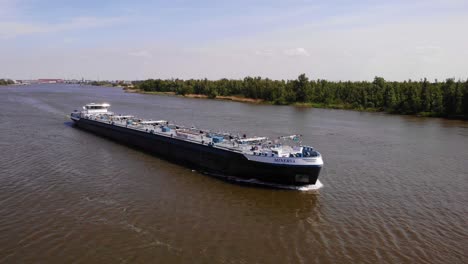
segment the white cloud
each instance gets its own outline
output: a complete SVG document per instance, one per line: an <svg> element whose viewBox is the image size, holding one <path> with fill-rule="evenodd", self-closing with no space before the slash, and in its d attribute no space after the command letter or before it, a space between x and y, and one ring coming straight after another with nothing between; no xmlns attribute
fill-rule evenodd
<svg viewBox="0 0 468 264"><path fill-rule="evenodd" d="M432 46L428 45L430 46L418 46L415 48L415 52L418 54L424 54L422 55L433 54L438 54L444 50L439 46Z"/></svg>
<svg viewBox="0 0 468 264"><path fill-rule="evenodd" d="M51 43L40 43L32 46L16 45L14 41L1 41L1 37L53 32L108 26L120 23L122 18L100 18L80 17L57 24L39 23L28 23L17 18L5 18L0 15L0 56L4 63L0 64L0 73L13 78L57 76L62 77L73 76L89 78L116 79L171 78L242 78L248 75L268 77L273 79L296 78L298 74L304 72L311 78L322 78L332 80L371 80L376 75L391 80L419 79L424 77L442 79L449 77L466 78L468 52L465 46L468 41L468 35L462 33L468 26L468 17L460 12L445 12L424 14L424 8L414 17L415 4L406 4L355 11L345 14L336 13L331 16L314 16L294 23L270 24L271 28L261 26L261 32L254 34L230 34L231 30L238 32L252 27L249 21L241 26L234 24L238 19L235 13L225 24L223 15L216 18L207 17L200 23L193 22L193 27L177 30L177 35L189 35L181 42L179 38L167 37L166 29L151 29L151 33L158 32L152 40L150 33L136 43L133 37L113 42L111 53L107 43L93 45L64 45L51 38ZM157 25L152 18L136 18L127 21L142 28L151 23ZM191 38L191 34L201 29L208 34L199 38ZM142 30L135 30L136 39L140 35ZM256 26L263 25L260 18ZM421 0L420 5L427 3ZM403 15L397 11L405 11Z"/></svg>
<svg viewBox="0 0 468 264"><path fill-rule="evenodd" d="M123 21L123 17L107 17L102 18L94 17L76 17L66 22L54 24L36 24L12 21L0 21L0 37L5 38L12 38L17 36L34 34L41 33L48 33L68 31L82 29L94 28L99 27L105 27L109 26L114 25Z"/></svg>
<svg viewBox="0 0 468 264"><path fill-rule="evenodd" d="M138 50L140 51L135 51L128 53L128 55L136 57L151 58L152 56L152 55L149 51L145 50Z"/></svg>
<svg viewBox="0 0 468 264"><path fill-rule="evenodd" d="M436 63L440 61L443 57L444 53L444 49L438 46L417 46L414 51L414 54L419 57L419 59L426 63Z"/></svg>
<svg viewBox="0 0 468 264"><path fill-rule="evenodd" d="M271 49L265 49L263 50L259 50L255 51L255 55L259 56L270 57L274 56L274 51Z"/></svg>
<svg viewBox="0 0 468 264"><path fill-rule="evenodd" d="M284 54L288 56L310 56L310 53L304 48L293 48L295 49L290 49L284 50Z"/></svg>

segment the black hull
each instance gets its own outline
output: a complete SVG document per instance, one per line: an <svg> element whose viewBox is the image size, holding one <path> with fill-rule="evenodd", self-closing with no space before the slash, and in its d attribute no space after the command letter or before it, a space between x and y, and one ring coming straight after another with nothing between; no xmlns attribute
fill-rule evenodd
<svg viewBox="0 0 468 264"><path fill-rule="evenodd" d="M257 179L264 182L297 186L315 184L318 178L322 166L304 166L278 165L267 163L257 162L248 160L243 154L173 138L122 127L82 118L74 121L77 126L81 128L130 146L146 151L173 162L211 174L219 175L232 176L244 179Z"/></svg>

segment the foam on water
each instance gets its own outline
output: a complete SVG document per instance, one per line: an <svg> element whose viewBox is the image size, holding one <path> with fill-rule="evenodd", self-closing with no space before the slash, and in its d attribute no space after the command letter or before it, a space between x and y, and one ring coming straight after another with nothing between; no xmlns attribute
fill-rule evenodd
<svg viewBox="0 0 468 264"><path fill-rule="evenodd" d="M228 176L217 174L208 173L202 172L205 174L209 175L229 181L241 184L245 184L257 186L262 187L267 187L280 189L284 189L302 191L313 191L318 190L323 187L323 184L319 181L321 180L317 180L316 184L313 184L301 186L289 185L279 184L261 181L256 179L244 179L232 176ZM193 173L196 170L192 170Z"/></svg>
<svg viewBox="0 0 468 264"><path fill-rule="evenodd" d="M256 185L269 187L281 189L295 190L300 191L312 191L317 190L323 187L323 185L318 179L316 183L317 184L313 184L301 186L287 185L271 183L261 181L254 179L245 180L241 179L239 179L235 181L243 182Z"/></svg>

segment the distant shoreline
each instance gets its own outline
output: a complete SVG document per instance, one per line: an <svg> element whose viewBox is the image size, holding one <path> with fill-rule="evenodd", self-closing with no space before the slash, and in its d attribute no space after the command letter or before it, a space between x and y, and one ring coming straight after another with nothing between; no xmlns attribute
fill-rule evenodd
<svg viewBox="0 0 468 264"><path fill-rule="evenodd" d="M373 108L359 109L352 108L352 105L336 104L326 105L318 103L303 103L295 102L297 103L285 104L283 105L291 106L307 108L328 109L343 110L360 112L379 113L384 113L393 115L410 116L424 117L439 118L449 119L464 120L468 120L463 117L446 117L431 113L405 114L388 112ZM206 99L237 102L253 104L272 105L278 105L272 102L260 99L256 99L246 98L238 96L216 96L215 98L211 98L207 95L195 94L187 94L185 95L177 94L174 92L151 92L143 91L138 89L134 89L124 88L123 90L127 93L134 93L151 95L166 96L186 98Z"/></svg>
<svg viewBox="0 0 468 264"><path fill-rule="evenodd" d="M366 107L368 108L359 107L357 108L350 104L330 104L311 102L299 102L279 103L258 98L256 99L233 95L227 96L217 95L213 97L208 95L191 93L185 94L180 94L171 91L167 92L157 91L146 91L142 90L137 87L132 87L120 85L112 85L102 84L98 85L92 84L88 84L91 86L111 88L122 88L127 93L135 93L153 95L171 96L187 98L204 99L211 99L244 103L268 105L285 105L306 108L332 109L341 110L348 110L360 112L372 112L385 113L395 115L401 115L423 117L432 117L448 119L464 120L468 120L467 116L445 116L438 113L429 112L409 113L401 113L393 111L387 111L384 109L374 108ZM11 84L0 84L0 87L24 86L25 85Z"/></svg>
<svg viewBox="0 0 468 264"><path fill-rule="evenodd" d="M242 79L222 79L218 80L196 79L183 80L179 79L151 79L133 82L135 92L141 93L179 95L184 97L218 99L242 102L305 107L352 110L366 112L383 112L392 114L461 119L468 119L468 80L461 80L447 79L443 81L436 80L431 82L426 79L415 81L410 80L401 82L393 81L387 81L381 77L376 76L372 82L366 81L345 81L309 80L305 74L300 74L297 79L289 80L274 80L258 77L246 77Z"/></svg>
<svg viewBox="0 0 468 264"><path fill-rule="evenodd" d="M150 92L144 91L137 89L123 89L128 93L135 93L144 94L157 95L172 96L189 98L206 99L211 99L229 101L241 102L257 104L271 104L273 103L260 99L255 99L236 96L217 96L214 98L210 98L209 96L200 94L184 94L186 95L177 94L174 92Z"/></svg>

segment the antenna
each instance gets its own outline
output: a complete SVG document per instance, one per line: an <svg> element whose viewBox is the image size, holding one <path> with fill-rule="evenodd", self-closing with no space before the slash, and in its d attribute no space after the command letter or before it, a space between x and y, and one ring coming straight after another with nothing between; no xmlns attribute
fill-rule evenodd
<svg viewBox="0 0 468 264"><path fill-rule="evenodd" d="M194 112L196 111L191 111L192 117L192 127L195 127L194 121L195 123L194 119L195 121Z"/></svg>

